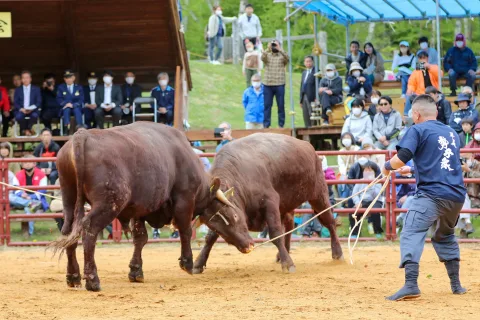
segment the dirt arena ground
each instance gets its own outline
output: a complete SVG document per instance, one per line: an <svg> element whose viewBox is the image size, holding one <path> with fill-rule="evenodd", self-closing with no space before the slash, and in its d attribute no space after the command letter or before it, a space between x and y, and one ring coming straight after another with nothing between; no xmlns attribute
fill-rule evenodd
<svg viewBox="0 0 480 320"><path fill-rule="evenodd" d="M294 245L292 256L298 270L293 274L283 274L279 265L273 262L276 252L274 247L265 246L248 255L242 255L232 247L218 245L214 248L207 269L203 275L191 276L180 270L178 266L179 248L177 244L148 244L144 251L144 271L146 282L142 284L130 284L127 279L128 265L133 249L130 245L97 246L96 259L103 290L98 293L69 289L65 285L66 257L59 262L42 248L0 249L0 319L149 319L172 318L195 319L447 319L478 319L478 309L480 305L480 245L462 245L462 264L461 275L464 285L470 290L466 296L455 296L450 293L448 278L443 265L438 262L431 245L427 245L422 260L419 283L423 294L419 300L407 302L386 302L383 297L392 293L403 284L403 272L397 268L399 253L398 244L370 244L360 243L354 254L355 264L332 262L328 244L301 243ZM344 243L344 254L348 258L347 248ZM199 253L195 247L194 256Z"/></svg>

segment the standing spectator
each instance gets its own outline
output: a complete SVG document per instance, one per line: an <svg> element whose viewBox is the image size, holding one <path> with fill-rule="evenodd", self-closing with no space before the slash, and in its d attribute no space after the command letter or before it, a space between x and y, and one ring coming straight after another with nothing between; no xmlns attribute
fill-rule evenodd
<svg viewBox="0 0 480 320"><path fill-rule="evenodd" d="M461 120L462 131L459 135L461 147L462 148L469 144L472 139L473 120L469 118L465 118Z"/></svg>
<svg viewBox="0 0 480 320"><path fill-rule="evenodd" d="M316 71L314 67L314 58L311 56L306 56L304 59L304 65L306 69L302 74L300 89L300 102L303 113L303 116L305 127L311 127L311 121L310 119L312 111L311 103L316 100L316 92L315 75Z"/></svg>
<svg viewBox="0 0 480 320"><path fill-rule="evenodd" d="M252 76L252 86L248 88L244 91L242 102L245 110L245 115L246 129L263 129L264 113L264 87L261 82L260 74L256 74Z"/></svg>
<svg viewBox="0 0 480 320"><path fill-rule="evenodd" d="M435 48L431 47L429 47L429 42L427 37L423 36L419 38L418 42L420 49L419 51L418 49L417 56L418 56L420 52L426 52L428 56L428 63L432 65L438 65L439 63L438 58L438 54Z"/></svg>
<svg viewBox="0 0 480 320"><path fill-rule="evenodd" d="M382 96L381 92L379 90L373 89L371 95L371 103L368 109L368 113L373 123L373 121L375 116L379 111L378 105L379 101Z"/></svg>
<svg viewBox="0 0 480 320"><path fill-rule="evenodd" d="M155 98L157 102L157 110L153 112L157 112L157 118L158 122L163 123L170 126L173 126L174 116L175 90L168 85L169 81L169 77L167 73L163 72L157 75L157 80L159 85L152 89L151 93L151 97Z"/></svg>
<svg viewBox="0 0 480 320"><path fill-rule="evenodd" d="M223 38L226 34L226 28L225 24L235 21L238 17L233 17L229 18L223 16L222 8L219 6L213 6L213 14L210 16L207 28L207 32L209 43L209 53L210 63L217 65L222 64L218 61L222 53L223 47ZM217 47L217 51L214 57L214 48Z"/></svg>
<svg viewBox="0 0 480 320"><path fill-rule="evenodd" d="M351 104L352 110L351 114L346 119L342 129L342 134L346 132L350 132L354 137L355 141L353 142L356 144L361 144L362 140L367 137L372 137L372 122L368 114L364 109L364 105L363 101L359 99L355 99Z"/></svg>
<svg viewBox="0 0 480 320"><path fill-rule="evenodd" d="M131 113L133 109L133 104L134 100L142 95L142 90L141 86L135 83L135 74L131 71L125 72L125 83L121 86L123 99L123 104L121 108L123 112L123 119L128 123L132 123L132 115ZM141 106L142 105L138 104L135 111L137 114L141 112Z"/></svg>
<svg viewBox="0 0 480 320"><path fill-rule="evenodd" d="M95 109L95 117L98 128L103 129L104 127L104 119L105 115L111 115L113 118L113 126L119 126L122 115L122 111L121 106L123 102L123 99L120 86L113 85L113 79L114 75L112 71L106 70L104 73L103 79L104 85L102 86L97 86L95 94L95 103L97 106Z"/></svg>
<svg viewBox="0 0 480 320"><path fill-rule="evenodd" d="M244 56L242 68L243 75L246 77L247 88L251 86L251 79L253 75L257 73L260 74L261 72L261 53L254 49L254 44L250 42L246 44L246 52Z"/></svg>
<svg viewBox="0 0 480 320"><path fill-rule="evenodd" d="M62 108L57 100L58 87L56 84L55 76L53 73L49 73L44 76L44 81L42 87L42 107L40 115L42 122L46 128L53 129L51 124L53 119L59 119L61 112Z"/></svg>
<svg viewBox="0 0 480 320"><path fill-rule="evenodd" d="M466 40L463 34L460 33L455 36L455 45L447 51L447 53L444 59L444 70L448 72L451 92L450 96L456 96L456 88L457 90L456 82L458 78L466 78L466 86L472 87L476 78L477 62L475 55L471 49L466 46Z"/></svg>
<svg viewBox="0 0 480 320"><path fill-rule="evenodd" d="M326 68L325 77L321 79L319 86L320 99L320 103L322 107L322 116L324 125L329 125L329 118L332 113L332 107L336 104L341 103L343 98L342 93L342 80L339 76L334 64L327 64Z"/></svg>
<svg viewBox="0 0 480 320"><path fill-rule="evenodd" d="M35 148L34 152L34 156L38 158L43 157L56 157L60 148L58 144L52 140L52 134L50 129L44 128L41 133L41 138L42 142ZM52 186L58 178L58 173L55 162L38 162L37 165L48 178Z"/></svg>
<svg viewBox="0 0 480 320"><path fill-rule="evenodd" d="M364 51L366 55L366 59L365 68L364 72L367 74L372 84L375 84L383 81L385 74L384 61L382 55L376 51L372 43L369 42L364 45Z"/></svg>
<svg viewBox="0 0 480 320"><path fill-rule="evenodd" d="M232 136L231 135L232 130L231 129L231 125L227 122L223 122L217 127L225 130L222 131L224 132L221 132L222 141L217 145L216 149L216 153L218 153L223 146L233 140L234 140Z"/></svg>
<svg viewBox="0 0 480 320"><path fill-rule="evenodd" d="M279 127L283 128L285 120L284 98L285 94L285 70L286 66L289 62L289 58L288 54L284 52L277 40L274 40L268 44L268 49L262 55L262 60L265 64L264 87L265 106L264 125L265 128L269 128L271 123L271 111L273 104L273 98L275 95L278 108L278 119Z"/></svg>
<svg viewBox="0 0 480 320"><path fill-rule="evenodd" d="M255 46L260 42L260 38L262 35L262 29L260 21L257 15L254 14L254 9L251 4L247 4L245 8L245 12L238 20L239 33L242 38L245 49L247 49L246 46L247 43L251 43Z"/></svg>
<svg viewBox="0 0 480 320"><path fill-rule="evenodd" d="M353 62L350 67L349 71L349 75L347 79L347 83L349 88L348 96L352 96L354 97L361 96L365 96L369 97L372 92L372 83L370 79L367 74L363 73L363 69L359 62Z"/></svg>
<svg viewBox="0 0 480 320"><path fill-rule="evenodd" d="M382 150L396 150L396 146L398 143L398 136L402 127L402 118L399 112L398 112L392 108L392 99L388 96L380 97L379 106L381 112L376 115L373 122L373 133L378 141L375 143L375 147Z"/></svg>
<svg viewBox="0 0 480 320"><path fill-rule="evenodd" d="M3 86L1 86L2 80L0 76L0 109L1 115L3 115L2 119L2 123L3 127L2 129L3 135L1 136L6 137L7 135L9 126L11 106L9 97L7 89Z"/></svg>
<svg viewBox="0 0 480 320"><path fill-rule="evenodd" d="M12 77L13 89L12 87L9 91L9 96L11 104L15 103L14 102L14 95L16 88L18 88L22 85L21 76L20 74L14 74Z"/></svg>
<svg viewBox="0 0 480 320"><path fill-rule="evenodd" d="M449 121L449 126L453 129L458 133L462 133L461 121L465 118L471 118L475 127L479 119L479 115L477 111L470 105L469 106L470 101L470 97L468 95L460 93L454 104L458 105L459 109L451 114Z"/></svg>
<svg viewBox="0 0 480 320"><path fill-rule="evenodd" d="M437 107L438 114L437 115L437 121L439 121L443 123L444 124L448 125L449 120L452 112L451 105L449 101L445 99L444 95L436 88L432 86L430 86L426 88L425 93L429 95L435 100Z"/></svg>
<svg viewBox="0 0 480 320"><path fill-rule="evenodd" d="M417 95L421 95L426 93L426 87L432 86L438 89L439 87L438 79L439 71L441 74L441 71L437 65L432 65L428 63L428 52L422 52L417 55L417 61L416 70L411 73L408 83L408 87L405 107L404 110L404 115L406 116L410 110L413 101Z"/></svg>
<svg viewBox="0 0 480 320"><path fill-rule="evenodd" d="M9 142L3 142L1 143L0 144L0 155L1 159L8 158L14 158L13 149L13 145ZM8 165L8 170L13 172L15 174L19 171L21 170L20 163L10 162Z"/></svg>
<svg viewBox="0 0 480 320"><path fill-rule="evenodd" d="M410 52L409 42L405 41L400 41L400 53L395 55L393 60L392 67L398 81L401 81L402 87L402 94L401 98L405 98L407 90L409 77L415 69L416 64L416 60L415 55Z"/></svg>
<svg viewBox="0 0 480 320"><path fill-rule="evenodd" d="M15 89L14 97L15 119L20 124L20 130L22 135L31 136L32 134L32 127L37 121L39 114L38 109L42 104L41 92L39 87L31 84L32 80L32 76L30 71L23 71L21 75L22 86Z"/></svg>
<svg viewBox="0 0 480 320"><path fill-rule="evenodd" d="M88 129L96 127L95 116L95 111L93 111L97 108L96 99L96 92L98 77L95 72L89 72L87 75L88 81L88 85L85 85L83 89L84 95L85 109L84 107L85 124Z"/></svg>
<svg viewBox="0 0 480 320"><path fill-rule="evenodd" d="M62 109L60 114L63 118L63 135L68 137L70 126L70 116L73 114L75 118L76 125L83 125L83 121L82 112L84 101L84 95L82 86L74 83L76 78L74 74L71 70L66 70L63 75L65 83L59 86L57 92L57 101ZM54 183L56 179L54 179L52 184Z"/></svg>
<svg viewBox="0 0 480 320"><path fill-rule="evenodd" d="M346 67L347 71L350 70L351 64L354 62L358 62L362 68L366 68L366 57L365 53L359 50L360 46L359 42L357 41L351 41L350 46L350 52L346 58L345 59Z"/></svg>

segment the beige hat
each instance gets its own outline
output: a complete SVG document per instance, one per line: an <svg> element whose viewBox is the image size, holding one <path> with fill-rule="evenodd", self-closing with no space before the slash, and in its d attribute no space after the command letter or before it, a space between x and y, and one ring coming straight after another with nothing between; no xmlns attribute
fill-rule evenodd
<svg viewBox="0 0 480 320"><path fill-rule="evenodd" d="M336 68L334 64L332 63L330 63L326 65L325 70L336 70Z"/></svg>
<svg viewBox="0 0 480 320"><path fill-rule="evenodd" d="M363 69L360 64L359 62L352 62L350 68L349 73L350 73L355 70L358 70L363 71Z"/></svg>
<svg viewBox="0 0 480 320"><path fill-rule="evenodd" d="M63 204L62 200L54 199L50 204L50 210L53 212L62 212L63 210Z"/></svg>

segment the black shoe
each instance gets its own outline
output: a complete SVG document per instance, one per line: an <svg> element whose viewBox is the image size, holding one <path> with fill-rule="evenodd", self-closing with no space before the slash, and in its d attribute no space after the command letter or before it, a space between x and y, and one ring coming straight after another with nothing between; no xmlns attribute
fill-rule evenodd
<svg viewBox="0 0 480 320"><path fill-rule="evenodd" d="M456 91L457 90L452 90L450 95L448 96L453 97L457 96Z"/></svg>
<svg viewBox="0 0 480 320"><path fill-rule="evenodd" d="M447 270L447 273L450 279L451 289L453 294L464 294L468 291L466 289L462 287L459 278L459 261L457 260L451 260L444 263Z"/></svg>
<svg viewBox="0 0 480 320"><path fill-rule="evenodd" d="M63 136L68 136L69 134L69 128L68 126L64 126L63 129Z"/></svg>
<svg viewBox="0 0 480 320"><path fill-rule="evenodd" d="M397 292L391 296L385 298L388 300L393 301L397 301L407 299L412 299L420 297L421 293L418 287L417 281L419 273L419 264L415 263L409 263L405 265L405 285Z"/></svg>

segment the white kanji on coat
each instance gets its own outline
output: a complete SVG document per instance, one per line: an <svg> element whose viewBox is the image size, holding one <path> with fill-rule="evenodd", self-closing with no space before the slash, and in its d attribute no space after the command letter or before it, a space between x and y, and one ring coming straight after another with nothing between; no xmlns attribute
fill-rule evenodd
<svg viewBox="0 0 480 320"><path fill-rule="evenodd" d="M446 158L442 158L441 163L441 169L448 169L449 171L453 171L453 170L450 166L449 160Z"/></svg>
<svg viewBox="0 0 480 320"><path fill-rule="evenodd" d="M448 148L449 144L448 140L444 137L443 136L439 136L439 137L438 141L440 146L439 149L439 150L443 150Z"/></svg>
<svg viewBox="0 0 480 320"><path fill-rule="evenodd" d="M455 137L453 132L450 132L450 136L452 140L451 145L456 148L457 148L455 140Z"/></svg>
<svg viewBox="0 0 480 320"><path fill-rule="evenodd" d="M450 148L447 148L444 153L443 156L448 159L449 158L453 155L454 155L454 154Z"/></svg>

